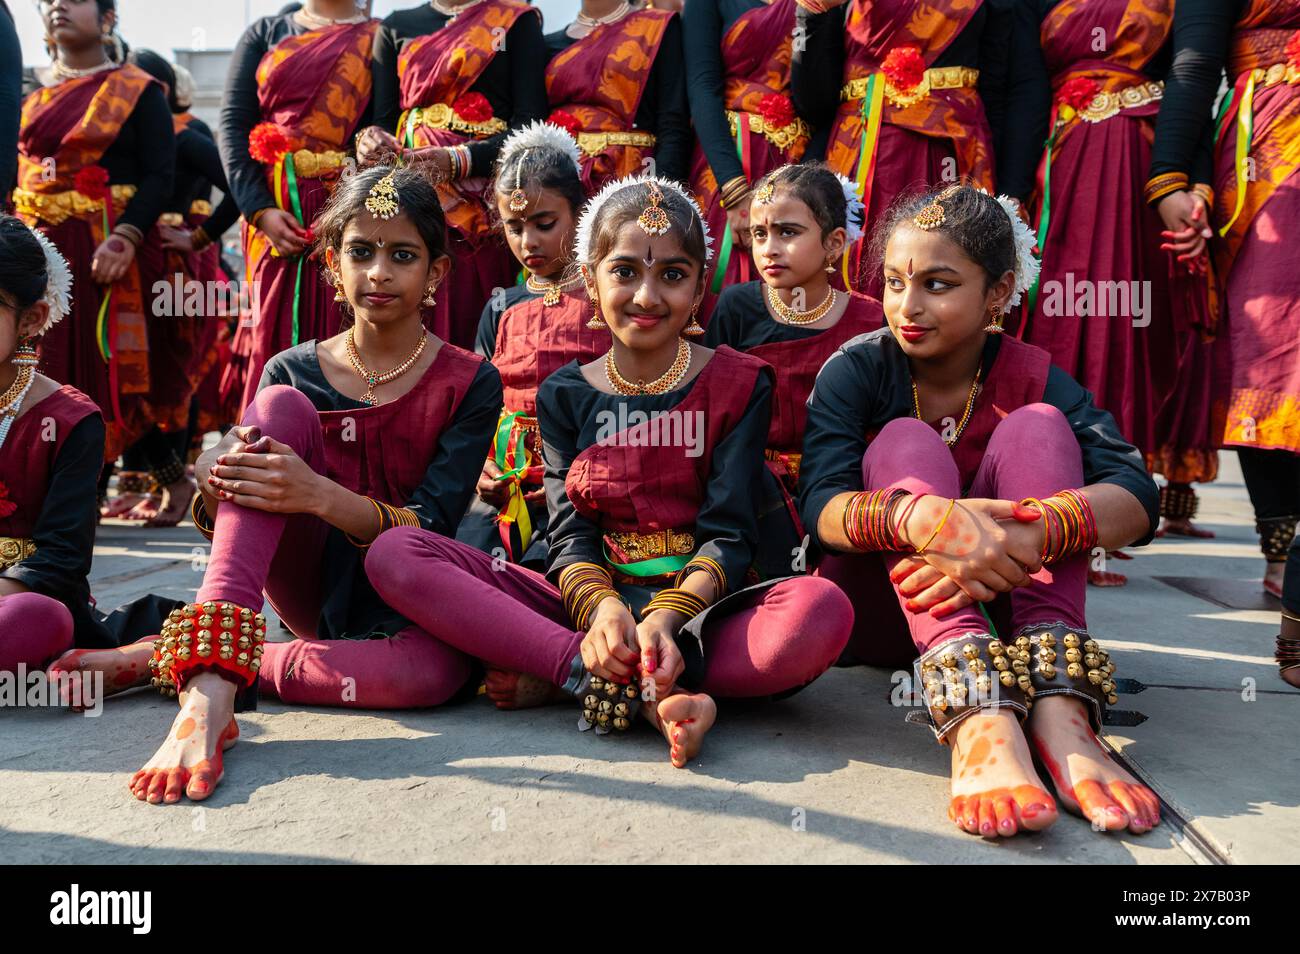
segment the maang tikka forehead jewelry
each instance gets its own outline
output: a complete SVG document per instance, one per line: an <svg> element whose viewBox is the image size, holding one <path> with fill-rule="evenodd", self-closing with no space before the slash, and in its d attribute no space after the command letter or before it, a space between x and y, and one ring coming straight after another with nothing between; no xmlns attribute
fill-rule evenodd
<svg viewBox="0 0 1300 954"><path fill-rule="evenodd" d="M507 200L507 206L510 211L517 214L525 212L528 208L529 200L527 194L521 186L521 176L524 156L528 153L524 150L516 167L515 185Z"/></svg>
<svg viewBox="0 0 1300 954"><path fill-rule="evenodd" d="M671 220L660 204L665 196L656 181L652 180L648 183L649 189L648 204L642 211L637 220L638 224L643 231L652 236L659 236L667 233L671 227Z"/></svg>
<svg viewBox="0 0 1300 954"><path fill-rule="evenodd" d="M375 217L386 221L396 216L400 211L399 199L395 184L394 176L396 170L392 170L376 182L370 189L364 204L366 209Z"/></svg>
<svg viewBox="0 0 1300 954"><path fill-rule="evenodd" d="M774 184L770 176L765 179L763 183L754 195L754 200L761 204L767 204L772 201L774 194Z"/></svg>

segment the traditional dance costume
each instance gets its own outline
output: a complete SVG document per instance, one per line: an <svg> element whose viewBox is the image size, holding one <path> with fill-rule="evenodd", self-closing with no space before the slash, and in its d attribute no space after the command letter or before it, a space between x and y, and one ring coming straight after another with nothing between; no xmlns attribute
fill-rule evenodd
<svg viewBox="0 0 1300 954"><path fill-rule="evenodd" d="M448 226L453 267L439 292L428 324L437 335L463 348L472 347L476 318L497 288L508 288L516 283L517 265L494 225L496 208L490 180L499 149L509 130L544 117L543 71L547 55L542 39L540 15L536 8L511 0L478 0L450 18L429 5L393 13L381 25L375 56L375 124L394 133L402 146L411 148L467 146L469 162L452 179L438 186Z"/></svg>
<svg viewBox="0 0 1300 954"><path fill-rule="evenodd" d="M214 542L197 603L218 602L257 612L265 595L298 639L285 643L266 643L259 664L265 690L288 702L368 708L404 708L441 704L457 692L470 676L470 661L410 622L391 600L376 594L376 574L367 572L366 547L308 513L277 514L222 502L213 521L198 498L195 505L195 522ZM313 340L275 357L266 367L258 394L245 412L242 423L290 446L310 467L349 490L371 498L386 524L408 523L443 533L454 532L475 485L501 400L499 377L488 362L445 343L410 392L374 407L341 395L325 379Z"/></svg>
<svg viewBox="0 0 1300 954"><path fill-rule="evenodd" d="M634 9L617 21L596 26L585 36L576 40L562 30L546 35L545 40L552 57L545 70L545 85L550 110L549 121L568 130L576 139L582 152L582 182L591 195L611 181L630 175L650 172L677 182L687 179L692 143L683 59L681 22L674 12L648 9ZM645 169L645 159L653 157L653 170Z"/></svg>
<svg viewBox="0 0 1300 954"><path fill-rule="evenodd" d="M548 576L514 565L497 566L481 551L432 533L405 528L390 531L372 546L370 561L382 595L409 617L451 645L498 668L528 673L580 694L584 683L580 649L589 614L567 604L555 581L580 563L613 575L613 585L636 613L681 573L712 563L711 574L727 595L687 622L676 639L687 666L678 685L724 697L760 697L790 692L813 680L837 658L852 625L847 599L829 582L806 576L746 585L758 542L753 502L759 490L772 384L769 370L759 361L722 346L693 380L668 393L637 396L604 393L590 386L574 361L544 381L537 398L546 465L545 481L550 515Z"/></svg>
<svg viewBox="0 0 1300 954"><path fill-rule="evenodd" d="M15 212L29 224L42 229L70 262L76 294L70 315L51 329L42 342L46 373L79 389L102 409L107 423L106 459L114 459L143 429L149 413L142 407L151 387L145 303L158 273L147 268L147 247L156 240L154 225L172 192L175 149L171 113L160 85L142 69L127 65L68 79L33 93L24 101L19 139L19 177L13 197ZM95 250L113 230L128 232L137 245L136 257L122 278L107 287L97 287L90 268Z"/></svg>
<svg viewBox="0 0 1300 954"><path fill-rule="evenodd" d="M240 325L235 344L244 381L226 380L225 391L239 394L240 408L251 402L265 365L274 355L305 340L332 337L338 330L342 319L335 294L306 255L281 258L256 222L270 208L290 212L304 228L310 228L347 163L355 132L370 124L372 46L379 21L337 24L307 29L291 13L258 19L244 32L233 54L221 115L221 148L228 179L244 219L243 242L247 278L257 294L250 320Z"/></svg>

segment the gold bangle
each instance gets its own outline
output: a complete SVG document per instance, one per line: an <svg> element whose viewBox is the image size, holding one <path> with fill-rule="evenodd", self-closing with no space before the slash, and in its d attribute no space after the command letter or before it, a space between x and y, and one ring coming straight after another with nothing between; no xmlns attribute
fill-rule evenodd
<svg viewBox="0 0 1300 954"><path fill-rule="evenodd" d="M939 532L946 523L955 505L956 498L951 498L948 506L943 516L933 531L923 545L915 550L915 554L923 555L927 549L937 536Z"/></svg>
<svg viewBox="0 0 1300 954"><path fill-rule="evenodd" d="M193 251L201 251L212 245L213 241L212 237L208 235L202 226L197 226L192 230L191 237L191 246Z"/></svg>
<svg viewBox="0 0 1300 954"><path fill-rule="evenodd" d="M266 212L268 212L272 207L268 206L255 210L251 215L246 217L248 224L256 229L260 220Z"/></svg>
<svg viewBox="0 0 1300 954"><path fill-rule="evenodd" d="M1188 176L1181 172L1171 172L1155 176L1148 181L1144 188L1144 198L1148 204L1152 204L1172 192L1186 190L1189 184Z"/></svg>

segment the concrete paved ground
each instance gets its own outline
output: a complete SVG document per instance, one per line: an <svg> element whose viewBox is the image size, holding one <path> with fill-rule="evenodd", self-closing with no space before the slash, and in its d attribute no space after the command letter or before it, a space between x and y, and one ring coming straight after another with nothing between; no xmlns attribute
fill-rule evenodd
<svg viewBox="0 0 1300 954"><path fill-rule="evenodd" d="M1205 491L1201 517L1220 536L1211 541L1160 540L1117 568L1131 575L1127 589L1089 591L1092 629L1113 651L1120 674L1150 687L1120 701L1149 715L1145 725L1111 731L1108 738L1181 816L1143 837L1098 835L1070 816L1042 835L989 844L957 831L946 818L946 753L888 702L891 672L864 668L833 670L808 690L778 704L725 707L700 762L681 772L668 766L663 742L646 730L618 740L574 732L577 711L567 706L500 714L482 698L437 710L398 713L305 710L270 702L241 719L243 740L230 754L224 783L204 805L150 806L128 797L126 779L148 758L174 714L174 703L148 692L110 700L99 719L58 710L16 709L0 713L0 857L9 862L520 862L619 859L640 861L1188 864L1198 861L1283 862L1300 856L1300 751L1287 739L1300 713L1300 695L1280 682L1271 655L1277 616L1250 583L1263 570L1235 458L1225 454L1223 478ZM105 607L149 591L189 597L201 568L202 541L188 526L165 532L105 525L95 554L94 589ZM1186 592L1178 577L1212 582L1217 600L1258 609L1233 609Z"/></svg>

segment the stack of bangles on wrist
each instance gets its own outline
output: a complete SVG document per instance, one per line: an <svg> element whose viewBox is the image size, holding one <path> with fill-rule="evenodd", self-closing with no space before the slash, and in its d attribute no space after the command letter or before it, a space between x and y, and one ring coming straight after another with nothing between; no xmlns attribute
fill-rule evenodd
<svg viewBox="0 0 1300 954"><path fill-rule="evenodd" d="M191 233L191 249L196 252L201 251L213 244L213 239L206 232L202 226L196 226Z"/></svg>
<svg viewBox="0 0 1300 954"><path fill-rule="evenodd" d="M111 234L122 238L130 242L133 246L137 248L142 244L143 238L143 234L140 229L128 223L118 223L113 229Z"/></svg>
<svg viewBox="0 0 1300 954"><path fill-rule="evenodd" d="M470 171L472 159L468 146L461 145L446 147L451 166L450 179L454 181L467 177Z"/></svg>
<svg viewBox="0 0 1300 954"><path fill-rule="evenodd" d="M668 587L657 592L644 607L641 614L643 620L653 612L660 609L678 612L691 619L703 612L710 605L704 598L688 590L678 587Z"/></svg>
<svg viewBox="0 0 1300 954"><path fill-rule="evenodd" d="M696 572L704 572L714 585L714 598L715 602L723 596L727 588L727 584L725 572L719 563L711 557L699 555L692 558L678 573L674 579L673 587L681 587L682 583L691 575Z"/></svg>
<svg viewBox="0 0 1300 954"><path fill-rule="evenodd" d="M913 494L898 487L855 493L846 505L843 514L843 532L854 549L864 551L904 551L910 548L900 535L911 513L924 494ZM925 544L914 551L921 554L946 522L955 501L951 501L944 516L935 527Z"/></svg>
<svg viewBox="0 0 1300 954"><path fill-rule="evenodd" d="M738 204L750 190L750 185L744 176L737 176L723 184L719 190L719 202L723 209L729 210Z"/></svg>
<svg viewBox="0 0 1300 954"><path fill-rule="evenodd" d="M362 549L368 548L373 540L387 530L397 526L405 526L420 527L420 522L416 513L410 509L394 507L373 498L367 498L375 509L378 517L378 529L372 541L364 541L348 534L347 539L355 546Z"/></svg>
<svg viewBox="0 0 1300 954"><path fill-rule="evenodd" d="M1021 506L1037 509L1042 515L1045 535L1042 553L1042 561L1045 566L1078 554L1091 551L1098 543L1098 531L1092 508L1086 497L1076 490L1063 490L1045 499L1027 498L1021 502Z"/></svg>
<svg viewBox="0 0 1300 954"><path fill-rule="evenodd" d="M565 568L560 576L559 585L564 606L575 626L583 632L587 631L597 608L604 599L611 597L622 600L614 586L609 570L594 563L575 563Z"/></svg>

